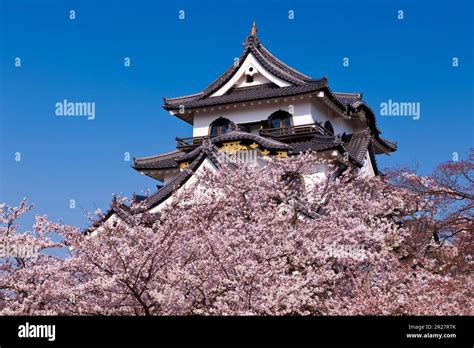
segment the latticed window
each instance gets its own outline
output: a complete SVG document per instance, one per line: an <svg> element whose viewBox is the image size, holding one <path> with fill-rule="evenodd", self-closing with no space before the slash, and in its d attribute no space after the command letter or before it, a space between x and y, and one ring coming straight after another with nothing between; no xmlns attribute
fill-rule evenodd
<svg viewBox="0 0 474 348"><path fill-rule="evenodd" d="M282 110L279 110L270 115L269 120L269 127L272 128L279 128L282 134L287 132L291 126L291 114L287 112Z"/></svg>
<svg viewBox="0 0 474 348"><path fill-rule="evenodd" d="M225 133L229 130L230 122L231 124L230 120L221 117L212 122L210 126L210 136L213 137L218 136Z"/></svg>

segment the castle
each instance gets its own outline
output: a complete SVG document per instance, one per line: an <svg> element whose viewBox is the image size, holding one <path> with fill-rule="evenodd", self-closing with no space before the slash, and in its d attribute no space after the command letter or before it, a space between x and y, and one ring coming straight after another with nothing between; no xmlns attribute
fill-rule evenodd
<svg viewBox="0 0 474 348"><path fill-rule="evenodd" d="M364 101L361 93L345 93L331 91L327 78L314 79L290 67L278 59L263 46L257 35L257 29L255 21L245 42L243 52L226 71L202 91L191 95L164 99L164 108L172 115L193 126L193 136L189 138L176 138L177 144L175 151L145 157L135 158L132 167L141 173L162 182L162 186L154 193L147 197L135 196L136 200L142 200L148 210L153 213L158 212L172 197L174 193L184 187L204 168L218 170L220 164L219 155L235 155L242 152L253 153L250 157L258 163L259 158L270 156L284 157L297 155L303 152L312 151L342 166L358 168L360 175L379 175L375 156L396 151L396 144L381 137L373 110ZM115 202L103 220L126 219L131 210L125 205ZM319 168L317 175L324 175L324 168Z"/></svg>

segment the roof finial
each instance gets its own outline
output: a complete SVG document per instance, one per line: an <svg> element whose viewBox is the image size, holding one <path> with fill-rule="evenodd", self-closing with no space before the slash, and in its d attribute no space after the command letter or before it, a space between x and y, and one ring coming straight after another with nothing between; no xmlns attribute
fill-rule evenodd
<svg viewBox="0 0 474 348"><path fill-rule="evenodd" d="M246 40L245 44L244 42L244 47L246 48L253 44L258 46L259 42L257 35L257 31L256 21L254 20L252 25L250 33Z"/></svg>
<svg viewBox="0 0 474 348"><path fill-rule="evenodd" d="M250 36L256 37L257 33L257 28L255 19L254 19L250 33Z"/></svg>

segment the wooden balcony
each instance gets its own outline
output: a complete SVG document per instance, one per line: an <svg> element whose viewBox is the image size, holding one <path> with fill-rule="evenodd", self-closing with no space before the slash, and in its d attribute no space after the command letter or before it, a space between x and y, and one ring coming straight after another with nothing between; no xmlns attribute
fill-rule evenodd
<svg viewBox="0 0 474 348"><path fill-rule="evenodd" d="M319 124L310 124L306 125L294 126L282 128L275 128L261 129L259 133L261 136L274 138L280 140L285 140L298 138L310 136L316 134L328 134L328 131Z"/></svg>
<svg viewBox="0 0 474 348"><path fill-rule="evenodd" d="M194 149L202 144L203 142L207 137L194 137L182 138L176 137L177 147L177 149L184 151L189 151Z"/></svg>
<svg viewBox="0 0 474 348"><path fill-rule="evenodd" d="M281 128L273 128L261 129L259 132L260 136L273 138L282 141L301 138L309 137L315 134L323 134L332 135L324 128L318 124L310 124L306 125L296 126ZM190 151L201 145L205 139L207 139L210 137L204 136L202 137L194 137L182 138L176 137L177 149L184 151ZM242 128L239 128L239 130L246 131Z"/></svg>

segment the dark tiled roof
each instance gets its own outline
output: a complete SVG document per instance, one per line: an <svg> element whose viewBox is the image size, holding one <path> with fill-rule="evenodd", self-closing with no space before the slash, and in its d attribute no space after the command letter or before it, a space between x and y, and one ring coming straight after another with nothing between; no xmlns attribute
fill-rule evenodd
<svg viewBox="0 0 474 348"><path fill-rule="evenodd" d="M374 135L374 145L375 153L379 154L382 153L394 152L397 148L397 144L384 139L380 137L381 132L377 127L375 114L371 107L361 98L363 97L362 93L351 93L333 92L333 95L342 103L346 106L354 110L364 109L368 120L368 125Z"/></svg>
<svg viewBox="0 0 474 348"><path fill-rule="evenodd" d="M346 148L353 158L357 160L358 162L362 163L366 155L368 146L372 138L369 129L363 131L351 134L346 136L346 139L343 139L345 148Z"/></svg>
<svg viewBox="0 0 474 348"><path fill-rule="evenodd" d="M244 50L238 60L238 64L233 64L218 78L200 93L199 98L207 97L225 84L238 70L247 57L249 53L252 53L259 63L276 76L288 82L298 85L302 85L309 81L313 81L310 76L305 75L290 67L278 59L265 48L257 38L247 41L244 47ZM168 99L164 100L169 102L172 100Z"/></svg>
<svg viewBox="0 0 474 348"><path fill-rule="evenodd" d="M349 93L337 92L333 92L333 94L340 102L346 106L350 106L349 105L353 106L354 104L362 99L362 93Z"/></svg>
<svg viewBox="0 0 474 348"><path fill-rule="evenodd" d="M233 64L220 76L201 92L191 95L173 98L164 98L164 108L168 110L179 109L181 105L188 108L206 106L203 100L210 99L214 99L213 105L222 100L211 98L209 96L223 86L231 79L240 68L242 64L250 53L251 53L262 66L274 75L283 80L295 86L303 86L309 84L328 84L325 78L317 80L311 78L311 77L300 72L287 65L277 58L263 46L255 33L251 33L244 44L244 49L237 62ZM241 94L240 99L234 100L234 102L245 100L250 100L255 96L252 94ZM233 102L228 99L224 99L224 102Z"/></svg>
<svg viewBox="0 0 474 348"><path fill-rule="evenodd" d="M170 153L135 159L135 164L131 166L136 170L155 169L178 168L179 163L193 160L204 150L202 149L208 145L201 145L187 153L177 151ZM241 140L247 140L250 142L254 142L269 150L288 150L291 148L288 144L269 138L263 137L259 135L237 130L233 131L229 131L221 135L211 139L211 144L219 144L223 142Z"/></svg>
<svg viewBox="0 0 474 348"><path fill-rule="evenodd" d="M327 135L316 135L309 140L294 142L290 143L292 149L291 154L297 154L311 150L314 151L319 151L328 149L333 148L339 146L339 143L336 142L336 137Z"/></svg>
<svg viewBox="0 0 474 348"><path fill-rule="evenodd" d="M377 138L372 139L372 145L374 149L374 153L377 154L386 154L390 152L393 152L397 150L397 144L384 139L380 137L375 137Z"/></svg>
<svg viewBox="0 0 474 348"><path fill-rule="evenodd" d="M281 79L296 85L302 85L308 82L311 78L305 75L298 72L275 58L269 51L265 49L261 43L257 45L252 45L248 48L252 53L260 64L261 64L269 71L273 74Z"/></svg>
<svg viewBox="0 0 474 348"><path fill-rule="evenodd" d="M387 148L391 150L391 152L396 151L397 147L397 144L381 137L378 137L378 140Z"/></svg>
<svg viewBox="0 0 474 348"><path fill-rule="evenodd" d="M259 52L263 58L270 62L281 70L285 73L291 75L293 78L298 79L305 82L312 81L314 80L309 76L304 74L289 66L280 60L276 57L261 44L258 46Z"/></svg>
<svg viewBox="0 0 474 348"><path fill-rule="evenodd" d="M143 195L139 195L134 193L132 199L133 197L133 202L135 203L139 203L145 200L146 200L147 196Z"/></svg>
<svg viewBox="0 0 474 348"><path fill-rule="evenodd" d="M182 170L179 174L160 189L146 200L146 205L149 210L163 201L167 198L184 183L187 181L192 174L189 170Z"/></svg>
<svg viewBox="0 0 474 348"><path fill-rule="evenodd" d="M195 158L200 154L202 146L198 146L198 147L187 153L183 155L179 158L179 162L183 162L191 160Z"/></svg>
<svg viewBox="0 0 474 348"><path fill-rule="evenodd" d="M183 96L176 97L170 98L163 98L165 102L165 104L169 103L174 105L174 104L178 105L182 103L185 103L190 101L195 100L199 98L203 95L203 92L199 92L199 93Z"/></svg>
<svg viewBox="0 0 474 348"><path fill-rule="evenodd" d="M310 84L299 86L278 87L276 86L264 85L248 88L241 88L233 90L230 94L226 94L219 96L194 100L187 102L182 102L178 104L168 104L165 108L169 110L176 109L183 107L188 109L193 108L205 107L239 102L252 101L264 99L292 96L319 91L325 87L326 87L325 80L321 80Z"/></svg>
<svg viewBox="0 0 474 348"><path fill-rule="evenodd" d="M88 228L81 233L85 234L89 234L91 233L105 222L111 217L115 214L117 216L128 224L132 223L132 217L133 213L130 207L122 203L118 202L116 198L114 197L108 210L103 216L102 218L96 221Z"/></svg>
<svg viewBox="0 0 474 348"><path fill-rule="evenodd" d="M199 149L199 153L195 159L190 163L189 167L184 170L182 170L179 174L146 200L146 205L147 209L151 209L162 202L166 199L174 192L185 184L188 180L198 168L207 157L216 167L220 166L217 150L213 145L205 144L197 148Z"/></svg>
<svg viewBox="0 0 474 348"><path fill-rule="evenodd" d="M130 207L122 203L118 203L118 202L114 200L112 204L112 210L124 221L128 223L132 221L131 217L133 213Z"/></svg>
<svg viewBox="0 0 474 348"><path fill-rule="evenodd" d="M210 139L210 144L204 144L187 153L179 151L154 156L146 157L143 159L136 159L136 164L131 166L137 170L150 169L178 168L179 163L193 161L208 147L230 141L243 141L254 142L269 150L288 150L290 154L296 154L310 150L315 151L320 151L338 147L343 153L347 151L350 155L350 158L358 164L362 164L370 142L373 147L374 153L379 154L395 151L396 145L390 142L384 140L382 141L372 136L370 130L367 129L363 131L339 137L331 135L315 134L310 135L310 137L303 140L283 142L267 137L238 130L230 131L214 138Z"/></svg>
<svg viewBox="0 0 474 348"><path fill-rule="evenodd" d="M146 157L134 158L134 163L132 166L133 168L138 170L145 169L157 169L176 168L178 165L177 159L185 153L179 150L175 150L170 152L158 155L150 156Z"/></svg>
<svg viewBox="0 0 474 348"><path fill-rule="evenodd" d="M290 143L292 150L291 154L296 154L308 151L320 151L332 149L338 149L343 155L346 151L349 155L349 158L357 165L362 167L367 150L372 138L369 130L366 130L348 135L343 135L342 137L325 135L315 135L309 140Z"/></svg>

